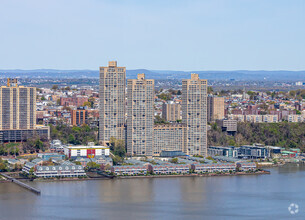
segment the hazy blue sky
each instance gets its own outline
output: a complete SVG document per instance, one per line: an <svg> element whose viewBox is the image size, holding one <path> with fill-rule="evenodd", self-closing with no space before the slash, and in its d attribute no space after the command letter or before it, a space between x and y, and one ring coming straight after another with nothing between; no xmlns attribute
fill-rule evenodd
<svg viewBox="0 0 305 220"><path fill-rule="evenodd" d="M36 69L40 68L73 69L96 69L100 66L107 65L108 60L117 60L119 65L125 66L129 69L141 68L152 69L191 70L231 70L242 69L257 70L261 69L270 70L305 70L305 0L219 0L183 0L146 0L131 1L125 0L20 0L0 0L0 69Z"/></svg>

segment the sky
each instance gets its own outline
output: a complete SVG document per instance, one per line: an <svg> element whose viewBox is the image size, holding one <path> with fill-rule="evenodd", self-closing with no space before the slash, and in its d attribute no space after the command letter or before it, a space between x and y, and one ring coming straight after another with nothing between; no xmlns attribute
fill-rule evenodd
<svg viewBox="0 0 305 220"><path fill-rule="evenodd" d="M119 66L124 66L128 69L175 70L181 71L204 70L305 70L305 0L155 0L151 1L147 0L0 0L0 69L85 69L98 70L98 66L107 66L109 60L117 60Z"/></svg>

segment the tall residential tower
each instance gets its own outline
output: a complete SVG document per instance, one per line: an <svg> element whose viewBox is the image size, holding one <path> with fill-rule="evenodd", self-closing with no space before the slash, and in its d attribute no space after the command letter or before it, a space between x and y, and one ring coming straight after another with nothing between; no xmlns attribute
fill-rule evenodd
<svg viewBox="0 0 305 220"><path fill-rule="evenodd" d="M138 74L137 79L128 79L128 91L127 89L128 96L127 107L128 111L127 122L127 153L132 156L137 155L141 155L152 156L153 143L154 111L154 80L150 79L145 79L145 74Z"/></svg>
<svg viewBox="0 0 305 220"><path fill-rule="evenodd" d="M126 111L125 104L125 98L126 76L126 67L117 67L117 61L110 61L107 67L100 67L100 94L99 92L100 105L99 136L99 140L104 145L108 144L111 137L114 137L118 139L125 139L124 134L125 115Z"/></svg>
<svg viewBox="0 0 305 220"><path fill-rule="evenodd" d="M0 129L6 130L9 129L32 129L36 127L36 87L28 87L18 86L17 79L12 79L8 78L7 82L7 86L0 87Z"/></svg>
<svg viewBox="0 0 305 220"><path fill-rule="evenodd" d="M170 101L166 103L163 103L162 108L162 118L166 120L166 121L170 121L174 122L181 119L181 105L179 103L175 103L172 101Z"/></svg>
<svg viewBox="0 0 305 220"><path fill-rule="evenodd" d="M50 134L49 131L49 127L42 126L40 125L36 125L36 87L26 87L18 85L18 79L7 79L7 86L1 86L0 89L0 142L15 142L24 141L32 137L37 135L44 139L49 139Z"/></svg>
<svg viewBox="0 0 305 220"><path fill-rule="evenodd" d="M220 119L218 120L224 119L224 108L225 110L224 103L224 97L207 96L207 116L208 122L214 121L218 119Z"/></svg>
<svg viewBox="0 0 305 220"><path fill-rule="evenodd" d="M199 79L198 74L191 74L191 79L186 79L182 80L182 113L183 111L182 121L186 126L186 148L185 152L189 155L198 155L207 156L207 80Z"/></svg>

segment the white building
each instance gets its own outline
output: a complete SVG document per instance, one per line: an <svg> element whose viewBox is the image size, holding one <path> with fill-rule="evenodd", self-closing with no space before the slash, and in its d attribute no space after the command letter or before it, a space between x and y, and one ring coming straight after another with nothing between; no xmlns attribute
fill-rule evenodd
<svg viewBox="0 0 305 220"><path fill-rule="evenodd" d="M304 117L303 119L302 115L288 115L284 117L288 122L303 122L304 121Z"/></svg>
<svg viewBox="0 0 305 220"><path fill-rule="evenodd" d="M33 168L33 174L37 177L43 178L62 177L71 177L69 178L75 177L86 176L83 166L79 165L76 165L72 163L68 163L54 166L41 166L31 162L27 162L24 167L22 171L28 174L29 174L32 168Z"/></svg>
<svg viewBox="0 0 305 220"><path fill-rule="evenodd" d="M302 86L303 84L303 82L299 81L294 84L297 86Z"/></svg>
<svg viewBox="0 0 305 220"><path fill-rule="evenodd" d="M110 150L108 147L102 146L90 146L74 145L64 146L64 154L70 158L84 157L89 158L93 158L97 156L103 156L101 155L109 156L110 152Z"/></svg>

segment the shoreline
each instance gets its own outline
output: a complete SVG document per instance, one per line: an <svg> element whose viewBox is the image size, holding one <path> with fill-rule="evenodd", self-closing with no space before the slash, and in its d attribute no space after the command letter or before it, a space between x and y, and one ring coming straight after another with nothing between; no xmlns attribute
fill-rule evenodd
<svg viewBox="0 0 305 220"><path fill-rule="evenodd" d="M91 177L84 178L78 179L80 178L73 178L53 179L44 179L42 178L38 179L34 179L33 182L58 182L77 181L81 181L100 180L104 180L121 179L125 179L146 178L167 178L188 177L213 177L228 176L233 177L233 176L254 175L258 175L271 174L271 172L266 170L255 172L251 173L243 172L231 173L233 174L227 173L217 174L217 173L197 174L188 174L182 175L184 174L178 175L163 175L135 176L116 176L113 178L89 178ZM0 180L0 183L5 183L10 181L4 180ZM28 182L32 182L28 179L22 179L22 181Z"/></svg>
<svg viewBox="0 0 305 220"><path fill-rule="evenodd" d="M141 176L117 176L114 178L121 179L125 179L142 178L166 178L171 177L169 178L180 177L206 177L223 176L233 176L250 175L258 175L271 174L271 172L269 171L263 170L265 171L261 171L253 173L249 173L241 172L232 174L228 173L222 174L213 173L201 174L194 174L176 175L159 175Z"/></svg>

